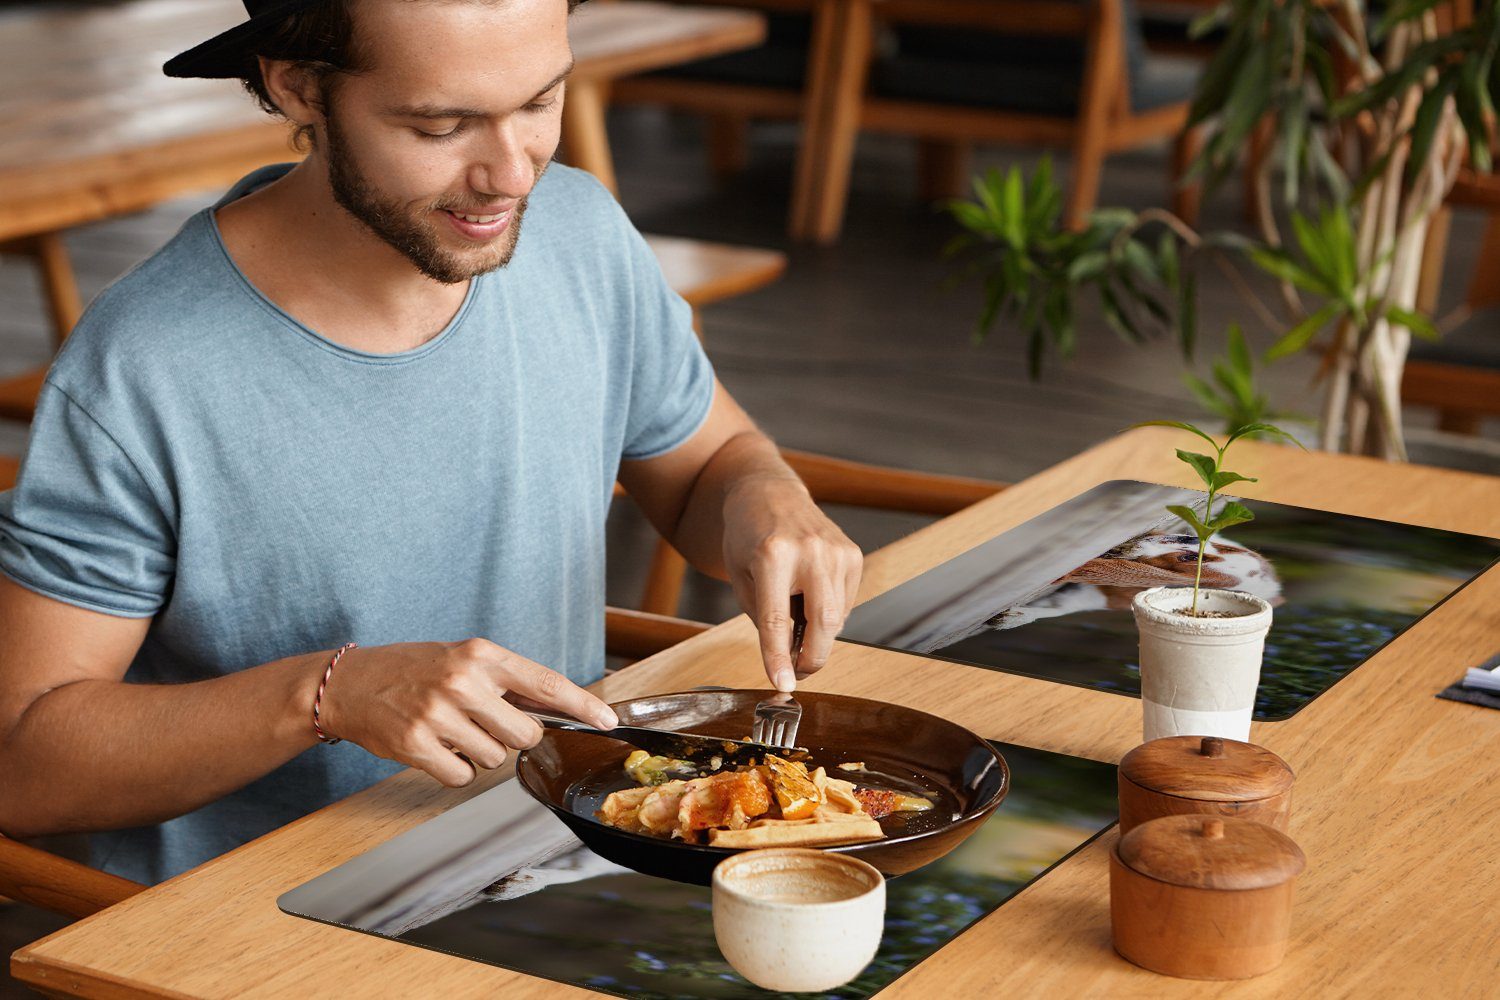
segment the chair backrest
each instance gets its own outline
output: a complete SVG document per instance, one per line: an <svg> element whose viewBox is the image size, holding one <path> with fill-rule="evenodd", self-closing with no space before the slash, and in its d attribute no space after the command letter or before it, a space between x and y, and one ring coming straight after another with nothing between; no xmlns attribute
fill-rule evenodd
<svg viewBox="0 0 1500 1000"><path fill-rule="evenodd" d="M19 462L15 459L0 455L0 491L8 490L15 484L19 470Z"/></svg>

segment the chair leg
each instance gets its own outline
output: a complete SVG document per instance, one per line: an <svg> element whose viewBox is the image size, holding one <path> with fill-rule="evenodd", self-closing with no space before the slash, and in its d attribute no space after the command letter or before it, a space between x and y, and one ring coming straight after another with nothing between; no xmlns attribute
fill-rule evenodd
<svg viewBox="0 0 1500 1000"><path fill-rule="evenodd" d="M1202 137L1201 128L1186 128L1178 134L1174 143L1171 178L1173 213L1192 228L1197 226L1201 205L1202 186L1200 181L1184 185L1184 179L1201 146Z"/></svg>
<svg viewBox="0 0 1500 1000"><path fill-rule="evenodd" d="M611 193L619 194L608 141L606 125L606 98L602 85L596 81L576 78L567 84L566 99L562 125L562 140L571 164L592 173Z"/></svg>
<svg viewBox="0 0 1500 1000"><path fill-rule="evenodd" d="M742 115L731 113L722 113L709 116L708 140L711 171L717 179L726 179L744 171L748 163L748 120Z"/></svg>
<svg viewBox="0 0 1500 1000"><path fill-rule="evenodd" d="M1272 152L1274 123L1268 118L1258 123L1251 131L1248 142L1244 170L1243 212L1246 220L1255 224L1265 207L1262 203L1262 194L1257 182L1266 159Z"/></svg>
<svg viewBox="0 0 1500 1000"><path fill-rule="evenodd" d="M1064 216L1065 224L1074 229L1082 228L1088 213L1096 204L1106 145L1111 103L1128 84L1123 58L1122 14L1117 0L1105 0L1097 5L1095 17L1089 28L1086 49L1085 71L1079 98L1079 118L1073 144L1073 173Z"/></svg>
<svg viewBox="0 0 1500 1000"><path fill-rule="evenodd" d="M1490 212L1485 233L1477 259L1478 263L1467 294L1467 303L1470 308L1476 310L1500 303L1500 210Z"/></svg>
<svg viewBox="0 0 1500 1000"><path fill-rule="evenodd" d="M672 616L676 614L687 570L686 560L664 539L658 538L641 601L641 610L652 614Z"/></svg>
<svg viewBox="0 0 1500 1000"><path fill-rule="evenodd" d="M807 102L804 111L803 137L798 157L790 228L792 238L830 245L838 240L844 217L872 47L873 23L872 0L820 0L815 19Z"/></svg>
<svg viewBox="0 0 1500 1000"><path fill-rule="evenodd" d="M1441 206L1434 211L1429 224L1426 240L1423 247L1415 304L1418 311L1430 315L1436 313L1441 293L1442 278L1451 225L1451 209Z"/></svg>
<svg viewBox="0 0 1500 1000"><path fill-rule="evenodd" d="M34 258L40 271L43 292L49 315L52 321L54 345L60 346L80 318L83 305L62 232L49 232L0 245L0 252L21 254Z"/></svg>
<svg viewBox="0 0 1500 1000"><path fill-rule="evenodd" d="M968 190L971 171L971 143L960 140L938 139L920 139L918 145L918 172L920 196L923 201L934 202L963 196Z"/></svg>

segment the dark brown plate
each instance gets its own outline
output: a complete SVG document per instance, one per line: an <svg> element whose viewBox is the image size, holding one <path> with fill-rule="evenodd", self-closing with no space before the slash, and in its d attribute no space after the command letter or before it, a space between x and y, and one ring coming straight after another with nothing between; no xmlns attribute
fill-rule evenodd
<svg viewBox="0 0 1500 1000"><path fill-rule="evenodd" d="M876 842L827 849L862 858L890 877L912 871L947 854L977 829L1002 801L1011 783L1005 759L984 739L945 719L897 705L832 694L800 692L796 696L804 711L797 742L813 751L813 763L827 767L831 775L852 779L858 784L922 791L938 804L927 813L896 814L880 821L887 837ZM599 822L593 815L607 793L633 785L622 769L631 746L595 734L548 730L540 744L519 756L516 771L524 789L559 816L591 850L609 860L642 873L708 886L714 866L735 850L691 844L622 831ZM754 706L769 693L756 690L686 692L635 699L613 704L622 723L744 740L751 728ZM840 772L837 763L863 761L870 774Z"/></svg>

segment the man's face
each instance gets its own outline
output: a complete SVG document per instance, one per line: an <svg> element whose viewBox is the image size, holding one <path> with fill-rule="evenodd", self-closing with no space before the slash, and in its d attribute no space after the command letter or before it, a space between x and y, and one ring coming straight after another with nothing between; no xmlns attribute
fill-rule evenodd
<svg viewBox="0 0 1500 1000"><path fill-rule="evenodd" d="M528 194L553 156L560 136L564 78L571 66L566 0L505 0L495 3L455 0L369 0L358 5L356 33L370 71L333 80L318 152L325 156L336 201L432 279L456 284L506 264L514 251Z"/></svg>

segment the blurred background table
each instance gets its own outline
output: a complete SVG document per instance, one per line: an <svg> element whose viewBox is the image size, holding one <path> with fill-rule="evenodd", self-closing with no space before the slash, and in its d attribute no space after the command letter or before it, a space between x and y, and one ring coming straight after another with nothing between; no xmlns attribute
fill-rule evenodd
<svg viewBox="0 0 1500 1000"><path fill-rule="evenodd" d="M181 80L165 77L160 68L170 56L245 19L237 0L140 0L131 3L91 7L23 8L0 14L0 119L8 123L0 152L0 248L34 255L40 264L57 340L66 335L82 311L77 288L59 233L70 227L144 209L186 191L227 186L257 166L296 158L286 125L267 116L234 80ZM614 175L603 118L608 84L619 77L754 46L764 38L764 20L758 13L728 9L681 8L645 0L587 4L573 15L570 30L576 63L568 89L563 131L570 157L613 189Z"/></svg>

